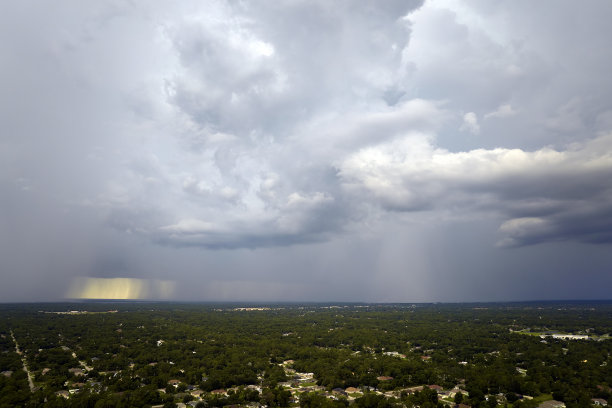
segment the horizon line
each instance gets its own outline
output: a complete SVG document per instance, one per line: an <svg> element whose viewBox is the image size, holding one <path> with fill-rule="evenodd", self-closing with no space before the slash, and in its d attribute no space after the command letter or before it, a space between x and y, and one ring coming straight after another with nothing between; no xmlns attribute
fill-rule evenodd
<svg viewBox="0 0 612 408"><path fill-rule="evenodd" d="M60 304L64 303L73 304L96 303L145 303L188 304L218 304L261 305L316 305L320 304L331 305L335 304L348 305L433 305L440 304L444 305L479 304L537 303L591 303L612 302L612 298L604 299L540 299L518 300L489 300L483 301L479 300L467 301L419 301L415 302L405 301L391 302L393 301L332 301L271 301L239 300L179 300L157 299L80 299L72 299L41 301L0 301L0 305L31 304Z"/></svg>

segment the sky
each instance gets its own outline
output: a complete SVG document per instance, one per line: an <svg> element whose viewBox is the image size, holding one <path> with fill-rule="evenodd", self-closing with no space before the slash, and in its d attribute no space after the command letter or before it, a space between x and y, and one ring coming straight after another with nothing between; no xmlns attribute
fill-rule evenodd
<svg viewBox="0 0 612 408"><path fill-rule="evenodd" d="M0 34L0 302L49 301L77 298L115 298L202 301L248 301L445 302L612 298L612 24L612 1L537 1L324 1L67 1L3 1Z"/></svg>

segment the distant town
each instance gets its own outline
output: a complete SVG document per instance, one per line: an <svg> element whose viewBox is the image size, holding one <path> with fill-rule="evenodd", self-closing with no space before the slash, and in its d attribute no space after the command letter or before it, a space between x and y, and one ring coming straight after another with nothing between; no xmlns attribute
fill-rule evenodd
<svg viewBox="0 0 612 408"><path fill-rule="evenodd" d="M50 406L253 407L449 407L564 407L607 406L611 401L612 303L564 305L549 303L538 304L306 305L235 306L164 303L82 304L11 305L1 306L0 343L1 347L0 406Z"/></svg>

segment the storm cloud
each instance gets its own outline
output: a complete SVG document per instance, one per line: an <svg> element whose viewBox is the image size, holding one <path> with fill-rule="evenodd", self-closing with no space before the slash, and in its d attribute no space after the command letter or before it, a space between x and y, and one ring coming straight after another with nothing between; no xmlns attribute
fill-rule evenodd
<svg viewBox="0 0 612 408"><path fill-rule="evenodd" d="M3 281L0 300L53 300L72 295L75 282L138 282L138 287L155 288L158 281L174 291L139 290L153 297L196 300L269 300L447 301L609 297L612 231L612 79L608 74L612 51L608 46L610 2L591 2L578 7L570 2L512 3L421 1L359 2L295 1L282 4L231 1L162 3L107 1L93 3L20 1L6 3L0 16L0 52L4 61L0 73L0 269Z"/></svg>

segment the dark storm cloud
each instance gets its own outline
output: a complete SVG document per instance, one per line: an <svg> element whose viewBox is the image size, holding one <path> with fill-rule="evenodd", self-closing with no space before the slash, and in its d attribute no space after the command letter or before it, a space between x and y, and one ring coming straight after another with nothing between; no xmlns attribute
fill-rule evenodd
<svg viewBox="0 0 612 408"><path fill-rule="evenodd" d="M550 270L563 270L566 281L576 283L570 270L584 254L597 261L589 268L593 281L605 279L612 213L612 120L608 2L591 2L580 7L571 2L461 3L442 1L357 2L297 1L282 4L222 1L162 3L113 1L48 3L30 1L5 3L0 18L0 51L3 61L0 78L0 264L3 281L0 295L7 298L62 297L74 276L96 277L78 282L132 282L143 287L172 287L172 279L189 299L271 299L452 300L476 299L481 291L496 289L491 298L525 297L534 292L513 284L509 277L518 270L533 273L535 285L546 281ZM482 283L479 290L462 284L474 280ZM561 279L557 290L569 297Z"/></svg>
<svg viewBox="0 0 612 408"><path fill-rule="evenodd" d="M532 152L513 149L476 150L456 153L433 148L424 137L416 137L410 141L394 142L364 149L349 158L342 167L341 175L350 194L361 195L368 191L375 202L392 211L417 211L453 208L458 217L490 211L496 212L507 219L500 227L500 232L506 236L499 244L506 246L527 245L548 241L573 240L588 242L609 243L610 211L612 207L612 159L609 153L612 148L612 136L605 135L563 152L547 148Z"/></svg>
<svg viewBox="0 0 612 408"><path fill-rule="evenodd" d="M154 152L134 165L117 185L123 187L131 181L149 180L134 191L116 191L125 195L112 200L133 202L132 210L152 197L164 196L165 208L156 208L157 218L144 220L139 229L130 217L121 216L131 209L118 208L112 212L112 225L120 229L139 232L165 244L219 248L282 246L326 240L344 229L346 223L358 216L342 194L333 161L348 148L382 137L390 137L407 128L433 128L438 111L433 102L417 101L402 105L400 109L360 108L356 111L347 102L357 94L371 95L380 103L401 66L401 53L408 40L409 26L401 17L419 4L398 4L373 11L347 3L332 8L323 3L295 3L285 8L252 8L219 2L205 15L185 15L164 23L161 32L169 51L177 55L173 71L165 78L161 103L143 110L157 112L151 116L150 130L158 135L151 140ZM158 130L175 123L173 140ZM318 26L319 30L295 31L300 26ZM134 97L133 105L143 105L139 97Z"/></svg>

